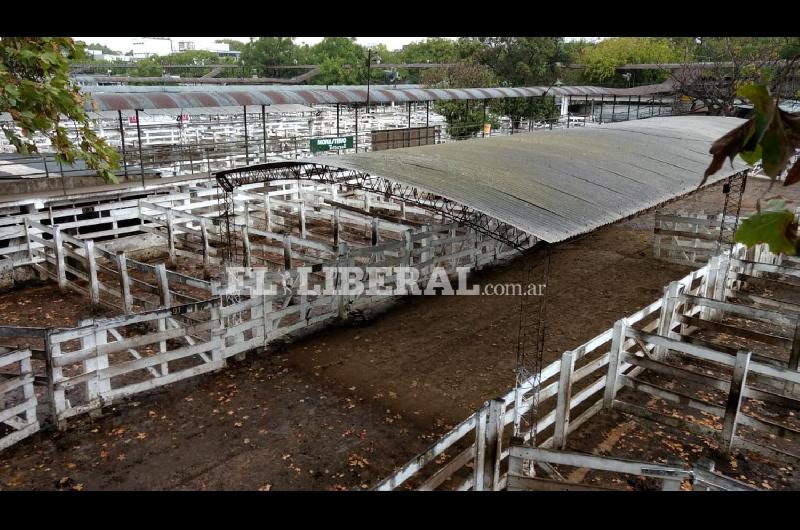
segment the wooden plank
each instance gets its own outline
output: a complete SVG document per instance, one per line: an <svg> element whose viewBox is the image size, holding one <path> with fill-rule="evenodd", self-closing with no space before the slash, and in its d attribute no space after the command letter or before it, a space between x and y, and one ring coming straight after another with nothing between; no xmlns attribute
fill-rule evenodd
<svg viewBox="0 0 800 530"><path fill-rule="evenodd" d="M620 491L622 490L578 483L573 483L536 477L525 477L508 474L507 491L556 491L560 492L567 491Z"/></svg>
<svg viewBox="0 0 800 530"><path fill-rule="evenodd" d="M570 404L572 385L572 376L574 371L575 359L575 355L570 351L562 353L560 376L558 386L558 392L556 408L554 443L555 447L562 449L566 446Z"/></svg>
<svg viewBox="0 0 800 530"><path fill-rule="evenodd" d="M751 352L744 350L740 350L737 354L734 366L733 375L724 415L722 434L723 450L728 451L732 448L732 441L735 435L739 413L751 357Z"/></svg>

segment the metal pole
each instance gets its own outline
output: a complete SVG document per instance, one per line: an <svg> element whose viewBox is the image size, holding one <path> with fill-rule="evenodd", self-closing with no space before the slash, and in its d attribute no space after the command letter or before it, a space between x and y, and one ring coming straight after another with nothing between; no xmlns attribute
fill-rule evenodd
<svg viewBox="0 0 800 530"><path fill-rule="evenodd" d="M627 109L627 120L630 120L630 110L631 96L628 96Z"/></svg>
<svg viewBox="0 0 800 530"><path fill-rule="evenodd" d="M636 119L639 119L640 111L641 99L641 95L639 95L637 101L637 106Z"/></svg>
<svg viewBox="0 0 800 530"><path fill-rule="evenodd" d="M135 109L136 121L137 129L138 147L140 162L140 171L142 182L143 188L145 185L145 178L143 164L142 145L141 136L141 132L139 116L139 109Z"/></svg>
<svg viewBox="0 0 800 530"><path fill-rule="evenodd" d="M266 162L267 160L267 142L266 127L265 106L266 105L262 104L262 111L261 115L262 121L262 126L263 148L263 161Z"/></svg>
<svg viewBox="0 0 800 530"><path fill-rule="evenodd" d="M533 102L534 100L532 96L529 100L530 113L529 116L529 132L533 131L532 130L533 114Z"/></svg>
<svg viewBox="0 0 800 530"><path fill-rule="evenodd" d="M486 113L487 104L486 99L484 99L483 102L483 117L482 122L483 120L482 127L482 138L486 137L485 136Z"/></svg>
<svg viewBox="0 0 800 530"><path fill-rule="evenodd" d="M408 127L410 130L411 126L411 103L410 100L407 104L408 123Z"/></svg>
<svg viewBox="0 0 800 530"><path fill-rule="evenodd" d="M340 134L340 105L338 102L336 105L336 128L337 138Z"/></svg>
<svg viewBox="0 0 800 530"><path fill-rule="evenodd" d="M599 120L602 125L603 122L603 110L604 104L603 106L604 100L604 95L601 94L600 111L600 115Z"/></svg>
<svg viewBox="0 0 800 530"><path fill-rule="evenodd" d="M118 110L119 125L120 129L121 141L122 154L123 162L124 172L126 179L128 176L127 162L126 160L125 143L124 128L123 123L122 114L121 110Z"/></svg>
<svg viewBox="0 0 800 530"><path fill-rule="evenodd" d="M356 103L355 110L355 151L357 154L358 150L358 108Z"/></svg>
<svg viewBox="0 0 800 530"><path fill-rule="evenodd" d="M426 101L426 127L430 126L429 125L429 105L430 101Z"/></svg>
<svg viewBox="0 0 800 530"><path fill-rule="evenodd" d="M586 108L587 110L589 108L588 95L589 94L585 95L585 104L584 119L585 119L584 123L586 123L587 112Z"/></svg>
<svg viewBox="0 0 800 530"><path fill-rule="evenodd" d="M570 111L569 109L571 101L571 96L567 96L567 128L571 127L570 126Z"/></svg>
<svg viewBox="0 0 800 530"><path fill-rule="evenodd" d="M371 55L372 51L370 47L368 50L368 73L367 86L368 86L366 102L367 112L369 112L370 98L370 94L371 60Z"/></svg>
<svg viewBox="0 0 800 530"><path fill-rule="evenodd" d="M247 118L246 105L244 105L243 108L244 132L245 145L246 165L249 165L249 154L248 141L247 122Z"/></svg>
<svg viewBox="0 0 800 530"><path fill-rule="evenodd" d="M615 120L615 109L616 105L617 97L616 95L613 96L612 109L612 124Z"/></svg>

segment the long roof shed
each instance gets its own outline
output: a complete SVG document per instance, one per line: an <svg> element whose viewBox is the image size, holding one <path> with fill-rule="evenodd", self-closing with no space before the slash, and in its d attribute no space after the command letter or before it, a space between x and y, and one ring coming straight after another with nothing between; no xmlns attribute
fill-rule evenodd
<svg viewBox="0 0 800 530"><path fill-rule="evenodd" d="M656 118L612 124L455 142L444 144L335 156L319 156L309 160L316 163L359 171L415 187L473 208L548 242L558 242L622 219L695 190L710 160L709 149L713 141L745 121L737 118L697 116ZM745 164L737 159L709 179L708 184L716 182L747 168Z"/></svg>

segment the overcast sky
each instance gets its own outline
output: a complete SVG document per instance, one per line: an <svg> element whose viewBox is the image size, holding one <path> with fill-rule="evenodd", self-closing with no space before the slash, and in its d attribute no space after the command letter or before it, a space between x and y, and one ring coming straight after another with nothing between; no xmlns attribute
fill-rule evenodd
<svg viewBox="0 0 800 530"><path fill-rule="evenodd" d="M114 50L125 53L132 48L132 42L138 39L134 37L75 37L76 40L81 40L88 43L98 43L106 46ZM358 43L364 45L373 45L381 43L385 44L388 49L392 50L399 49L406 44L415 41L420 41L427 37L355 37ZM197 48L202 48L213 44L216 39L228 38L247 42L250 37L172 37L172 41L186 40L195 42ZM297 37L295 42L299 44L308 44L312 45L320 41L324 37ZM566 39L571 41L579 37L567 37ZM593 40L597 40L597 37L586 37L586 39Z"/></svg>

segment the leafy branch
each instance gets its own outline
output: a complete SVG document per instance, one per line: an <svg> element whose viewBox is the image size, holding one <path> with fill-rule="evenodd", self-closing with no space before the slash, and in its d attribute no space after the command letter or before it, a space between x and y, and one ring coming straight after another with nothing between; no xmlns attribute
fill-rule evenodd
<svg viewBox="0 0 800 530"><path fill-rule="evenodd" d="M788 113L779 108L779 99L783 83L795 62L800 56L796 56L786 66L778 83L775 98L770 93L766 86L753 84L738 87L737 95L752 102L756 114L743 124L715 141L710 150L713 157L700 185L704 184L710 176L720 170L726 158L732 162L737 155L750 165L760 162L764 173L772 179L771 188L775 181L786 169L792 157L800 146L800 115ZM760 243L767 243L772 253L796 254L798 246L797 226L792 212L787 209L784 201L769 201L767 208L763 211L758 200L756 213L743 222L734 235L734 240L750 246ZM788 170L782 185L787 186L800 182L800 158Z"/></svg>

